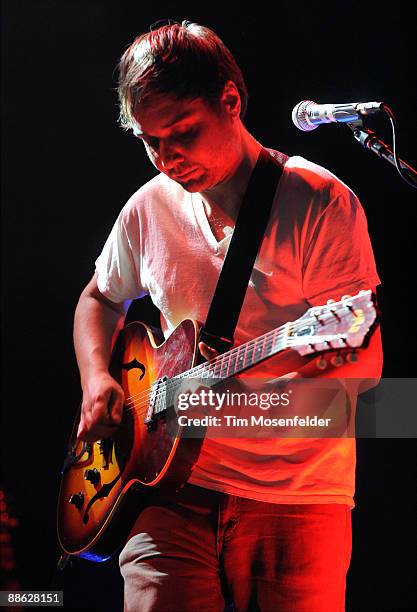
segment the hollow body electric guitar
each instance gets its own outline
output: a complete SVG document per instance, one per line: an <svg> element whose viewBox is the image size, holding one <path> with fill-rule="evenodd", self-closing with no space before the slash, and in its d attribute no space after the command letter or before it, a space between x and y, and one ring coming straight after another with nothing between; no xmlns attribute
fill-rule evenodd
<svg viewBox="0 0 417 612"><path fill-rule="evenodd" d="M304 358L328 351L336 352L339 359L345 352L351 359L355 350L366 343L377 322L377 314L371 291L362 291L353 297L346 296L339 301L308 309L302 317L232 349L198 366L198 324L190 320L183 321L163 344L158 347L150 329L142 323L132 322L122 330L113 350L110 371L123 388L125 399L122 421L114 436L92 443L76 439L79 415L75 422L64 463L58 505L57 525L59 541L65 555L76 555L94 561L104 561L114 553L128 535L135 519L150 493L179 490L188 479L198 459L204 435L189 438L177 421L167 421L167 412L172 410L174 393L185 379L203 379L206 386L212 381L238 376L242 372L279 353L293 349Z"/></svg>

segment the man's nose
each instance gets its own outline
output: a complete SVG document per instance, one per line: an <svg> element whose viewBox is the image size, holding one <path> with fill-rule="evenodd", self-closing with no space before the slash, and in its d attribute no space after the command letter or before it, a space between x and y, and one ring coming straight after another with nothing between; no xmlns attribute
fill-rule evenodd
<svg viewBox="0 0 417 612"><path fill-rule="evenodd" d="M161 164L164 169L168 170L172 169L184 161L184 157L182 153L178 148L171 144L161 142L159 152Z"/></svg>

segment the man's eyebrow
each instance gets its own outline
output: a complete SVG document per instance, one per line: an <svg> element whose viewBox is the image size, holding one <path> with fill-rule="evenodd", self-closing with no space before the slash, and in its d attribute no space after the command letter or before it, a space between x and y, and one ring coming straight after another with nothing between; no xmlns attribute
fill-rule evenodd
<svg viewBox="0 0 417 612"><path fill-rule="evenodd" d="M172 121L168 124L163 127L165 128L169 128L183 120L188 118L192 116L193 112L189 110L185 110L180 113L176 115Z"/></svg>
<svg viewBox="0 0 417 612"><path fill-rule="evenodd" d="M193 111L185 110L175 116L171 122L163 126L163 129L168 129L180 122L193 116ZM144 132L143 132L136 128L134 130L134 135L140 137L146 137L150 138L152 137Z"/></svg>

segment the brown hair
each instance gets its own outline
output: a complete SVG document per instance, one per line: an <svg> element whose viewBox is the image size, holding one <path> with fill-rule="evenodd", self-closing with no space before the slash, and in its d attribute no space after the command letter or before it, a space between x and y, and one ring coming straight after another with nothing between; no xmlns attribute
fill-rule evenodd
<svg viewBox="0 0 417 612"><path fill-rule="evenodd" d="M172 93L179 99L193 99L201 97L216 107L226 83L229 79L235 83L241 98L241 115L243 119L247 105L247 90L242 73L231 53L215 33L210 29L188 21L180 23L171 23L145 33L136 38L122 56L119 65L119 84L118 89L120 109L120 123L125 130L135 126L135 112L138 105L154 93Z"/></svg>

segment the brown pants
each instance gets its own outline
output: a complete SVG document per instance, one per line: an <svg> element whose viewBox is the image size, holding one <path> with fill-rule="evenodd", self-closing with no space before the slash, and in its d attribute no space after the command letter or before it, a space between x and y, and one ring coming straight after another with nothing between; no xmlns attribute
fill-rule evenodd
<svg viewBox="0 0 417 612"><path fill-rule="evenodd" d="M241 612L340 612L344 610L345 580L351 553L351 533L350 510L345 504L274 504L241 498L187 485L174 499L156 502L145 509L138 518L130 538L120 556L120 568L125 581L125 612L221 612L226 609Z"/></svg>

